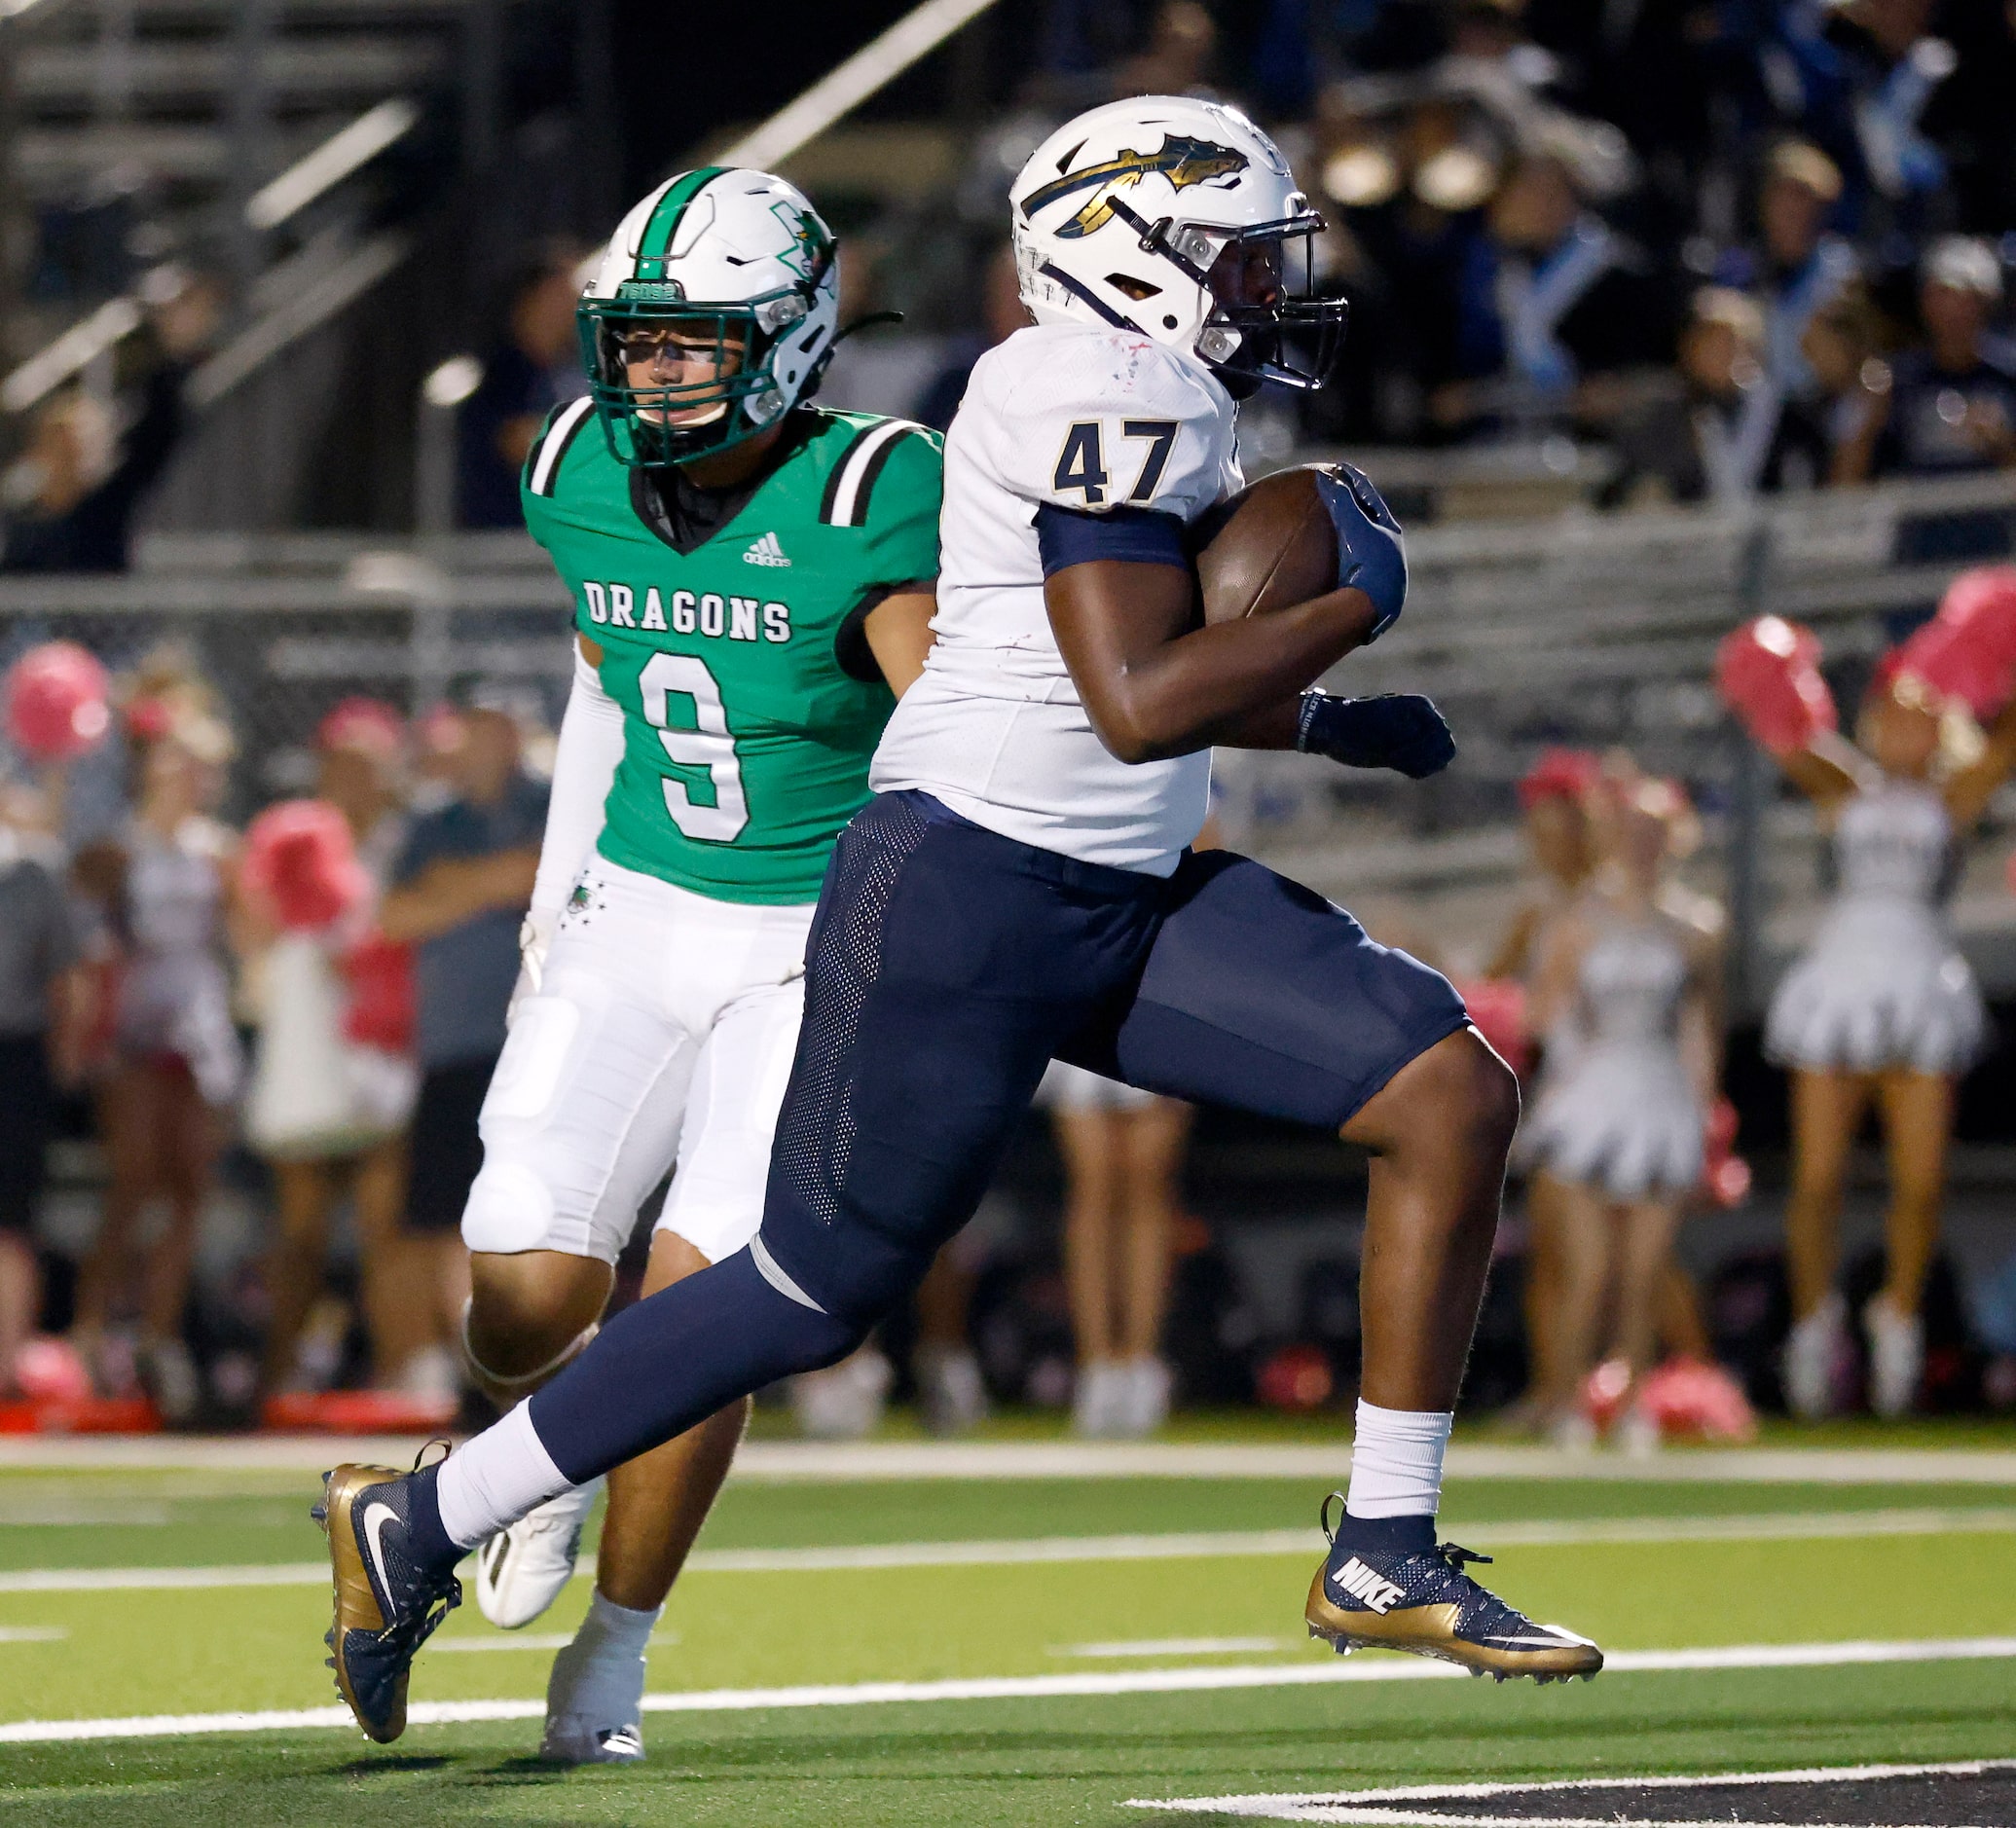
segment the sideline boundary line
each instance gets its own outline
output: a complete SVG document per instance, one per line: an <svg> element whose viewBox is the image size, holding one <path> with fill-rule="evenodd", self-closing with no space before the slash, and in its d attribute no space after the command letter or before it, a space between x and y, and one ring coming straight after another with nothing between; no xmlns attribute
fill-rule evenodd
<svg viewBox="0 0 2016 1828"><path fill-rule="evenodd" d="M739 1481L864 1482L890 1481L1163 1478L1340 1480L1349 1468L1348 1431L1342 1425L1334 1444L1007 1442L752 1442L742 1445L730 1477ZM1646 1458L1525 1445L1458 1442L1448 1451L1448 1478L1668 1483L1996 1484L2016 1487L2016 1451L1988 1448L1678 1448ZM414 1443L408 1437L0 1437L0 1470L320 1470L345 1461L403 1465L411 1460Z"/></svg>
<svg viewBox="0 0 2016 1828"><path fill-rule="evenodd" d="M1192 1532L699 1551L686 1563L689 1572L754 1573L1008 1565L1314 1554L1325 1547L1319 1532L1312 1529ZM1631 1517L1581 1520L1513 1520L1458 1525L1464 1533L1500 1548L1708 1542L1851 1539L2016 1532L2016 1506L1739 1515L1716 1517ZM325 1585L330 1576L326 1561L206 1566L0 1570L0 1592L159 1590ZM583 1556L576 1573L592 1574L595 1557Z"/></svg>
<svg viewBox="0 0 2016 1828"><path fill-rule="evenodd" d="M653 1713L713 1713L937 1701L1063 1699L1457 1678L1469 1673L1453 1665L1396 1655L1356 1662L1327 1659L1314 1664L1247 1664L944 1680L694 1691L645 1695L641 1708ZM1730 1646L1615 1653L1606 1662L1607 1673L1654 1673L2016 1659L2016 1635L1983 1638ZM0 1725L0 1743L45 1743L355 1727L346 1706L334 1705L304 1709L18 1722ZM408 1719L418 1726L544 1718L541 1700L413 1703Z"/></svg>
<svg viewBox="0 0 2016 1828"><path fill-rule="evenodd" d="M1511 1828L1553 1822L1555 1828L1585 1828L1585 1824L1566 1817L1456 1816L1438 1811L1431 1816L1389 1805L1474 1800L1484 1802L1503 1796L1631 1790L1673 1790L1706 1786L1735 1788L1783 1784L1846 1784L1925 1776L1977 1776L2016 1770L2016 1761L1988 1759L1918 1764L1880 1764L1751 1772L1675 1773L1520 1781L1511 1779L1462 1783L1396 1786L1349 1792L1259 1794L1179 1799L1129 1799L1122 1807L1270 1819L1341 1823L1416 1823L1430 1820L1453 1828L1493 1828L1500 1822ZM1635 1828L1629 1819L1614 1814L1593 1819L1586 1828ZM1685 1822L1669 1822L1668 1828L1694 1828Z"/></svg>

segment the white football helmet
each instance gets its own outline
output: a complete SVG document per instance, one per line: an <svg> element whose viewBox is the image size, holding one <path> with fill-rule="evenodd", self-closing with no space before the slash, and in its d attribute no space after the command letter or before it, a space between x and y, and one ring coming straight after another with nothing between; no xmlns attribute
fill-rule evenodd
<svg viewBox="0 0 2016 1828"><path fill-rule="evenodd" d="M1273 141L1233 107L1189 97L1150 96L1114 102L1081 114L1051 134L1028 159L1009 191L1020 297L1038 323L1102 323L1128 328L1196 354L1241 398L1268 380L1303 390L1322 385L1349 309L1343 299L1311 296L1309 239L1325 228ZM1313 332L1317 347L1307 366L1294 366L1284 346L1285 333ZM1291 292L1286 266L1300 253L1301 288Z"/></svg>
<svg viewBox="0 0 2016 1828"><path fill-rule="evenodd" d="M721 450L768 426L816 388L837 330L838 282L834 237L804 196L780 177L752 169L714 166L681 173L652 191L623 218L581 299L576 315L590 386L613 455L634 467L681 462ZM646 338L676 331L687 347L713 342L715 358L708 380L691 384L633 386L619 347L626 337Z"/></svg>

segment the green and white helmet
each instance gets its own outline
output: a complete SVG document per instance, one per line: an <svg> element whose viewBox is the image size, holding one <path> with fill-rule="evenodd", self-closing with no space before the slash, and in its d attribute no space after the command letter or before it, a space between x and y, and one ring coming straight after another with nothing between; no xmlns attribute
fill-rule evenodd
<svg viewBox="0 0 2016 1828"><path fill-rule="evenodd" d="M614 457L628 465L643 467L685 462L729 447L767 427L815 390L837 330L838 281L834 237L804 196L782 178L754 169L710 166L678 174L647 195L623 218L576 310L589 386ZM715 376L698 384L633 387L618 346L623 338L670 330L690 344L713 340Z"/></svg>

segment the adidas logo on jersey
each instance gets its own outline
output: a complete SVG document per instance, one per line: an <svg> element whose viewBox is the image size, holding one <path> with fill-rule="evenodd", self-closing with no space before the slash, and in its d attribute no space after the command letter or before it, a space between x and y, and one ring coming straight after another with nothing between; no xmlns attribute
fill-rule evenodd
<svg viewBox="0 0 2016 1828"><path fill-rule="evenodd" d="M1331 1573L1331 1581L1339 1590L1358 1599L1371 1611L1383 1616L1404 1594L1404 1590L1353 1555L1343 1567Z"/></svg>
<svg viewBox="0 0 2016 1828"><path fill-rule="evenodd" d="M761 535L743 554L744 563L767 567L789 567L791 562L782 549L776 533L772 531Z"/></svg>

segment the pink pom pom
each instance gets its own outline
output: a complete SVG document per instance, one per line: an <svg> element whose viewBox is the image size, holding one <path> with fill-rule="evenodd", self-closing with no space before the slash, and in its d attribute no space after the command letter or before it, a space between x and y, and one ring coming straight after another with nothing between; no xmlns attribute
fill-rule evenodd
<svg viewBox="0 0 2016 1828"><path fill-rule="evenodd" d="M1748 1442L1757 1434L1756 1416L1740 1385L1722 1367L1679 1356L1659 1367L1642 1380L1638 1401L1643 1409L1658 1424L1663 1438L1715 1442Z"/></svg>
<svg viewBox="0 0 2016 1828"><path fill-rule="evenodd" d="M241 876L247 891L265 901L284 930L312 932L325 929L361 902L369 893L369 880L356 860L350 831L341 813L326 801L295 800L273 805L254 820L246 834Z"/></svg>
<svg viewBox="0 0 2016 1828"><path fill-rule="evenodd" d="M32 1400L74 1403L88 1400L92 1394L92 1380L80 1355L67 1340L45 1335L28 1338L18 1350L13 1367L14 1381L22 1395Z"/></svg>
<svg viewBox="0 0 2016 1828"><path fill-rule="evenodd" d="M110 727L109 685L104 668L89 651L73 642L53 640L26 651L7 673L4 689L4 720L9 737L26 755L41 761L67 761L87 752L103 739Z"/></svg>

